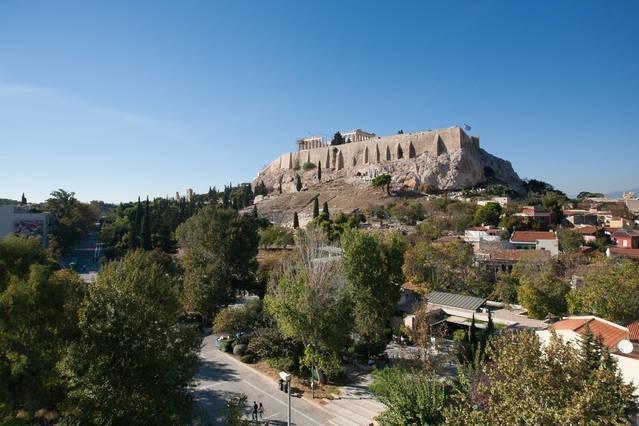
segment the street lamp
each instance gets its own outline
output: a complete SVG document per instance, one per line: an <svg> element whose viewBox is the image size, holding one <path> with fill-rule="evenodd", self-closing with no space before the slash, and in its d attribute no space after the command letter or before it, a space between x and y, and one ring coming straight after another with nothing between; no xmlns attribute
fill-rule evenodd
<svg viewBox="0 0 639 426"><path fill-rule="evenodd" d="M279 374L280 377L283 382L286 383L286 388L288 392L288 421L286 425L291 426L291 375L285 372L281 371Z"/></svg>

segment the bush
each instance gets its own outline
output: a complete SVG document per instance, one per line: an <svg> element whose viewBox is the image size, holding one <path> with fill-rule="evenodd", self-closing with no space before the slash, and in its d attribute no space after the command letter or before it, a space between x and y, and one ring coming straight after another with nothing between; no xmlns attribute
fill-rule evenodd
<svg viewBox="0 0 639 426"><path fill-rule="evenodd" d="M466 331L461 329L460 329L453 331L453 341L460 343L465 341L466 339Z"/></svg>
<svg viewBox="0 0 639 426"><path fill-rule="evenodd" d="M293 232L290 229L278 226L270 226L260 232L260 245L264 248L275 246L278 247L284 247L288 245L292 245L294 242Z"/></svg>
<svg viewBox="0 0 639 426"><path fill-rule="evenodd" d="M224 352L229 353L231 353L233 349L234 340L232 339L226 339L228 340L223 340L220 345L220 349Z"/></svg>
<svg viewBox="0 0 639 426"><path fill-rule="evenodd" d="M239 332L252 330L258 326L263 321L262 302L259 300L252 300L241 306L230 306L223 309L215 316L213 323L213 328L214 332L219 334L224 333L228 333L234 335Z"/></svg>
<svg viewBox="0 0 639 426"><path fill-rule="evenodd" d="M279 370L279 371L294 372L298 371L299 367L299 363L297 358L289 357L279 357L277 358L269 358L266 360L268 365L272 368Z"/></svg>
<svg viewBox="0 0 639 426"><path fill-rule="evenodd" d="M304 171L306 171L311 170L316 168L316 166L314 163L310 162L305 162L302 167Z"/></svg>
<svg viewBox="0 0 639 426"><path fill-rule="evenodd" d="M286 357L298 359L304 353L304 347L302 343L293 339L285 338L275 327L265 327L256 330L252 336L248 346L249 351L255 354L260 358L264 359Z"/></svg>
<svg viewBox="0 0 639 426"><path fill-rule="evenodd" d="M243 355L246 353L247 349L247 345L245 344L237 344L233 346L233 350L232 351L234 355Z"/></svg>
<svg viewBox="0 0 639 426"><path fill-rule="evenodd" d="M255 363L257 360L257 356L256 358L255 354L250 353L248 354L243 355L240 357L240 361L244 363L251 364Z"/></svg>

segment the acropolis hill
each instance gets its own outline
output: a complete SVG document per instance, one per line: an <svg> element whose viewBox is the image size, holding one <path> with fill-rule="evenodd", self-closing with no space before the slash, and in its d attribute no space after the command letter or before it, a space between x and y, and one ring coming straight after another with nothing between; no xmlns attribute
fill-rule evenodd
<svg viewBox="0 0 639 426"><path fill-rule="evenodd" d="M346 143L339 145L332 145L321 137L307 137L297 141L298 150L282 154L261 170L253 182L254 186L262 181L268 189L270 202L258 203L259 208L268 210L273 198L285 198L275 202L274 210L300 209L319 194L321 199L342 198L344 210L367 206L374 192L370 187L370 182L376 175L387 174L392 176L392 190L426 191L430 189L447 190L465 189L484 183L497 182L506 184L516 189L520 187L521 181L509 162L494 156L480 148L479 136L469 136L460 126L441 129L380 136L359 129L342 133ZM296 175L300 176L303 186L302 191L298 192L295 183ZM317 176L317 168L321 165L322 172L321 182Z"/></svg>

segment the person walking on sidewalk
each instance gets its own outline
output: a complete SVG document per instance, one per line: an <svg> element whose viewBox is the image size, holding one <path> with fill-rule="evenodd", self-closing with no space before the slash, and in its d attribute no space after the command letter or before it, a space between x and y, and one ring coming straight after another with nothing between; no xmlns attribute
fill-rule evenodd
<svg viewBox="0 0 639 426"><path fill-rule="evenodd" d="M262 420L263 420L264 412L264 408L261 402L260 401L258 411L259 415L259 419Z"/></svg>
<svg viewBox="0 0 639 426"><path fill-rule="evenodd" d="M252 420L256 421L257 423L258 417L258 407L257 402L254 401L254 403L252 409Z"/></svg>

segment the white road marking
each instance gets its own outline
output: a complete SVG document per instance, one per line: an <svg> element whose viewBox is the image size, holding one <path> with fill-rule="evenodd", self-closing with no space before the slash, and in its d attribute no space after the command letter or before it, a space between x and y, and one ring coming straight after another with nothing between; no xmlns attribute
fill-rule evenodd
<svg viewBox="0 0 639 426"><path fill-rule="evenodd" d="M261 392L265 393L266 396L272 399L278 403L288 408L288 404L283 402L279 399L269 394L269 393L246 380L241 380L245 383L257 390ZM292 412L294 412L300 415L315 424L320 425L315 420L298 410L293 407L291 407Z"/></svg>

